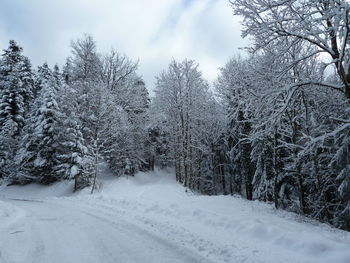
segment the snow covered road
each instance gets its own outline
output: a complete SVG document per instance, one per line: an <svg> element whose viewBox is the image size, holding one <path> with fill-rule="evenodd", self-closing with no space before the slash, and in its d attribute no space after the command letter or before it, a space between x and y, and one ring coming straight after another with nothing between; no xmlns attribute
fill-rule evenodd
<svg viewBox="0 0 350 263"><path fill-rule="evenodd" d="M93 263L100 262L110 263L119 262L209 262L199 256L174 245L166 239L155 235L127 221L116 213L111 213L106 209L98 210L87 205L81 207L78 202L60 202L56 200L43 202L15 201L11 202L12 206L10 211L15 215L13 222L4 229L1 229L1 236L0 247L5 249L1 249L0 262L31 262L36 263L89 262Z"/></svg>
<svg viewBox="0 0 350 263"><path fill-rule="evenodd" d="M71 188L71 184L61 183L48 187L32 186L11 186L0 190L0 263L71 263L162 262L270 262L323 262L346 263L350 262L350 233L338 230L283 211L276 211L269 205L258 202L249 202L236 197L224 196L212 197L193 194L174 182L173 176L163 173L141 174L129 179L123 178L118 179L107 177L101 180L103 184L99 193L92 195L84 193L68 196Z"/></svg>

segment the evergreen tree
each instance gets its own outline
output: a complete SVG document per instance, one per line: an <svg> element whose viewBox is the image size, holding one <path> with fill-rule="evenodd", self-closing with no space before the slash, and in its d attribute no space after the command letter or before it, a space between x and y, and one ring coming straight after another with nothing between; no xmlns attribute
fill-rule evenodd
<svg viewBox="0 0 350 263"><path fill-rule="evenodd" d="M27 124L26 133L21 144L23 148L19 152L17 158L21 166L22 173L16 176L16 181L21 183L29 180L45 184L49 184L60 179L58 171L59 160L58 159L58 153L60 146L61 125L60 120L62 116L57 101L57 86L51 71L46 63L38 69L38 76L39 94L35 101L30 120Z"/></svg>
<svg viewBox="0 0 350 263"><path fill-rule="evenodd" d="M86 172L86 159L87 149L81 130L80 120L77 115L78 104L77 99L77 91L66 83L66 77L65 73L61 73L57 65L53 69L53 82L57 90L57 101L60 107L60 117L61 131L59 138L59 147L57 150L59 164L58 165L58 173L61 178L70 180L71 179L76 179L75 191L82 185L81 181L79 184L79 179L83 177L83 173Z"/></svg>
<svg viewBox="0 0 350 263"><path fill-rule="evenodd" d="M1 90L0 105L0 120L1 128L7 120L12 120L16 125L16 134L18 135L21 129L24 125L24 116L29 105L29 102L32 97L33 86L32 85L32 76L30 63L28 59L22 55L22 49L15 41L11 40L8 50L5 50L0 61L0 86Z"/></svg>
<svg viewBox="0 0 350 263"><path fill-rule="evenodd" d="M22 55L22 49L15 41L11 40L8 49L5 49L0 60L0 139L1 143L0 166L0 178L11 174L13 169L13 160L18 142L19 136L24 125L25 119L27 116L32 97L33 87L33 79L30 61L26 57Z"/></svg>

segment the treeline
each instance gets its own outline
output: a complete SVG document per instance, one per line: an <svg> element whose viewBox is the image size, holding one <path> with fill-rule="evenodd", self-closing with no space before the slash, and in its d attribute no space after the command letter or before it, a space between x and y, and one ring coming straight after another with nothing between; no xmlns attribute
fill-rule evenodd
<svg viewBox="0 0 350 263"><path fill-rule="evenodd" d="M11 41L9 46L2 55L0 62L0 170L0 178L5 178L8 183L24 184L33 182L47 184L66 179L75 179L75 190L92 184L96 175L98 162L103 158L107 161L116 174L128 173L133 174L139 170L149 168L147 149L148 133L145 129L148 118L147 112L150 102L148 92L142 79L137 73L137 63L114 51L103 55L97 53L96 45L91 36L72 42L72 55L61 70L56 66L52 69L45 63L36 70L32 70L30 60L22 54L22 49L15 41Z"/></svg>
<svg viewBox="0 0 350 263"><path fill-rule="evenodd" d="M222 69L212 89L193 60L173 61L157 78L154 98L150 101L145 84L137 73L137 64L114 51L104 55L98 54L94 40L88 36L72 43L72 54L62 69L51 69L45 64L34 71L18 45L12 41L0 59L0 148L0 176L12 183L38 182L46 184L65 179L76 179L76 189L91 185L96 175L98 160L105 160L116 174L133 174L140 170L153 169L154 165L175 167L177 181L189 188L204 194L239 194L250 200L259 200L274 203L275 207L293 211L350 231L350 28L350 4L346 1L302 1L296 0L272 1L231 0L234 13L243 17L244 36L250 36L252 44L247 50L247 56L232 58Z"/></svg>

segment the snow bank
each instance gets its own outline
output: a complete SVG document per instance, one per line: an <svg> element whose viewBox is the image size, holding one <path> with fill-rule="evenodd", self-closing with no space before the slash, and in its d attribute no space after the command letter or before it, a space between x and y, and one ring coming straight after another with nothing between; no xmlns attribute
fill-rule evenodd
<svg viewBox="0 0 350 263"><path fill-rule="evenodd" d="M21 185L1 186L0 191L0 198L15 199L44 199L52 197L58 197L69 196L73 195L74 183L73 181L61 181L63 182L58 182L51 185L47 186L36 184Z"/></svg>
<svg viewBox="0 0 350 263"><path fill-rule="evenodd" d="M274 209L271 205L256 201L251 202L243 199L238 196L202 196L187 190L180 185L176 183L172 171L156 171L152 173L140 173L132 177L124 177L116 180L103 183L100 193L88 200L97 206L103 204L107 210L121 209L137 222L149 227L153 231L158 231L160 235L165 235L180 245L183 244L207 257L219 262L239 262L249 258L248 262L329 262L350 263L350 233L336 229L328 225L317 222L295 214Z"/></svg>

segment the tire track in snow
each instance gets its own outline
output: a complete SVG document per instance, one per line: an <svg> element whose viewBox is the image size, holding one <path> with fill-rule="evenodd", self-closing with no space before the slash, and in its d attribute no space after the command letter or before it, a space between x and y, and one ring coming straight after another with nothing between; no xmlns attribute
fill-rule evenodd
<svg viewBox="0 0 350 263"><path fill-rule="evenodd" d="M175 240L169 241L168 236L157 234L150 230L145 223L145 227L140 226L140 224L133 222L132 218L127 218L131 220L126 220L125 218L121 218L121 216L125 216L125 211L121 210L111 210L109 206L101 209L85 204L79 204L78 208L80 212L95 218L104 222L108 225L113 227L122 232L126 232L133 237L132 239L134 240L141 237L145 241L142 245L147 246L147 241L149 242L158 244L164 250L169 251L176 256L170 259L164 258L159 262L189 262L197 263L213 262L205 257L188 248L185 244L177 244ZM106 211L114 211L114 213L109 213ZM158 262L153 260L152 262Z"/></svg>
<svg viewBox="0 0 350 263"><path fill-rule="evenodd" d="M122 209L116 205L111 205L100 202L94 203L90 203L87 198L83 202L79 201L79 206L82 211L89 211L89 213L93 212L93 216L99 215L98 216L110 221L111 223L117 220L128 220L128 225L132 224L134 228L142 229L142 231L147 231L148 235L152 234L163 240L170 240L172 244L186 248L192 251L191 253L197 254L206 259L211 259L217 262L245 262L249 259L241 252L247 249L243 247L238 248L236 245L228 246L213 243L198 235L197 235L193 229L187 229L179 225L174 224L172 220L155 220L154 218L148 217L146 212L146 216L140 216L145 211L149 211L150 207L142 207L141 203L132 202L129 207L127 206ZM128 203L123 200L113 200L122 206ZM252 262L261 262L260 259L256 258ZM141 211L134 212L140 208L142 208Z"/></svg>
<svg viewBox="0 0 350 263"><path fill-rule="evenodd" d="M176 262L211 262L211 261L182 246L176 244L159 236L154 234L146 229L113 214L114 218L107 214L107 212L101 213L91 207L85 207L71 200L62 200L58 199L56 200L41 202L25 202L16 201L16 204L25 211L25 215L22 220L26 223L26 228L27 236L30 240L29 244L21 244L21 249L29 251L23 254L21 258L11 256L4 258L6 263L32 262L39 263L56 263L66 262L102 263L149 262L155 263Z"/></svg>

